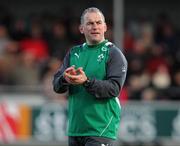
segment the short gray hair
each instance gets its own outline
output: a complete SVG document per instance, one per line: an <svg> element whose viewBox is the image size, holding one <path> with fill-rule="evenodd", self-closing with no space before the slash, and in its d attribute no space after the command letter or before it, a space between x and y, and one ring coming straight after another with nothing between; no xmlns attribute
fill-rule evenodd
<svg viewBox="0 0 180 146"><path fill-rule="evenodd" d="M83 24L84 22L84 18L85 14L89 13L90 11L90 13L93 12L97 13L98 12L102 15L103 19L104 23L105 22L105 18L102 12L102 11L95 7L91 7L86 9L85 9L82 14L80 19L80 23Z"/></svg>

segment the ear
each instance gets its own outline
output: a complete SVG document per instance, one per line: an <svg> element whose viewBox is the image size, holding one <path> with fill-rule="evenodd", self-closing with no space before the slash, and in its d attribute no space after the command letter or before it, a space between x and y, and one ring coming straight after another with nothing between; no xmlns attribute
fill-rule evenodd
<svg viewBox="0 0 180 146"><path fill-rule="evenodd" d="M79 29L81 34L85 33L84 32L83 26L81 25L80 24Z"/></svg>
<svg viewBox="0 0 180 146"><path fill-rule="evenodd" d="M104 32L108 31L107 30L107 26L105 22L104 24Z"/></svg>

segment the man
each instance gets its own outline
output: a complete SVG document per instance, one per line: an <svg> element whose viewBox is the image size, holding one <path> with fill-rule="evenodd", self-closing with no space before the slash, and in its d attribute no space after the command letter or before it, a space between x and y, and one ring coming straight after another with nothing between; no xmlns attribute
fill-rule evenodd
<svg viewBox="0 0 180 146"><path fill-rule="evenodd" d="M99 9L92 7L94 8L89 8L84 11L81 18L80 32L85 35L86 43L78 46L73 47L67 54L61 67L59 71L55 74L53 82L55 92L59 93L63 93L69 90L68 105L68 114L69 122L68 126L69 146L113 146L114 141L116 138L120 120L120 115L121 107L118 98L117 98L125 80L127 69L127 62L124 56L120 50L112 43L105 40L104 33L106 32L107 28L104 17L102 13Z"/></svg>

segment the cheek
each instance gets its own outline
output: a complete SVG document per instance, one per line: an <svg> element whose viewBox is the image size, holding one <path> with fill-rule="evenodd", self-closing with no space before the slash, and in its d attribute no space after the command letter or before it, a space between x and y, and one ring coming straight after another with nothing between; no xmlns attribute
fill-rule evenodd
<svg viewBox="0 0 180 146"><path fill-rule="evenodd" d="M90 30L89 29L85 29L87 30L84 30L85 35L86 34L90 34Z"/></svg>
<svg viewBox="0 0 180 146"><path fill-rule="evenodd" d="M87 27L86 30L86 32L90 32L91 31L91 27Z"/></svg>

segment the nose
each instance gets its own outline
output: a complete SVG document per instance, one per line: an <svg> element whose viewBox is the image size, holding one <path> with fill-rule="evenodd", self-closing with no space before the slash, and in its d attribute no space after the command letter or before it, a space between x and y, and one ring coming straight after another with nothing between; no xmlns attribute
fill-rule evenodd
<svg viewBox="0 0 180 146"><path fill-rule="evenodd" d="M97 28L98 25L95 23L94 22L92 28L94 29L98 29Z"/></svg>

